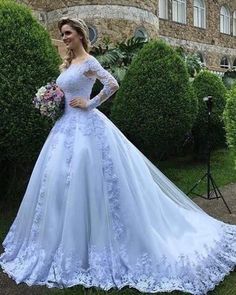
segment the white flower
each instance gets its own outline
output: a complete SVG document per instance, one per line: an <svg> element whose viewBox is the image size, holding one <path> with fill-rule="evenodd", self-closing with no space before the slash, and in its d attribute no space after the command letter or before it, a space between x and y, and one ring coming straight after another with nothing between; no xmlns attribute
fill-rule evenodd
<svg viewBox="0 0 236 295"><path fill-rule="evenodd" d="M37 97L39 97L43 95L46 91L47 89L43 86L40 88L39 88L37 93L36 94Z"/></svg>
<svg viewBox="0 0 236 295"><path fill-rule="evenodd" d="M43 112L47 110L47 107L44 105L42 105L40 110Z"/></svg>

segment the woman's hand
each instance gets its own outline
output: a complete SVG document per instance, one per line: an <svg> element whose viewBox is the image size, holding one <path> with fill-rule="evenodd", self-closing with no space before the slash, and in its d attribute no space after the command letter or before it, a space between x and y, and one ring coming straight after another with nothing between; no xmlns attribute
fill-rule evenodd
<svg viewBox="0 0 236 295"><path fill-rule="evenodd" d="M88 108L87 107L87 101L85 99L78 97L73 99L72 99L69 104L71 107L78 107L84 109Z"/></svg>

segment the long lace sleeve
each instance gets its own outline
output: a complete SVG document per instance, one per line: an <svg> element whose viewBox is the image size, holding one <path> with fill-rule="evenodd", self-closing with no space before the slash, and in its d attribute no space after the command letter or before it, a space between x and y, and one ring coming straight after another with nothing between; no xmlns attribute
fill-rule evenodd
<svg viewBox="0 0 236 295"><path fill-rule="evenodd" d="M95 77L100 80L103 85L104 85L101 91L94 97L88 101L87 105L87 109L90 110L100 105L110 97L118 90L119 86L118 82L117 81L107 70L103 68L99 61L95 58L91 58L93 59L90 61L88 70L85 73L86 76L91 77Z"/></svg>

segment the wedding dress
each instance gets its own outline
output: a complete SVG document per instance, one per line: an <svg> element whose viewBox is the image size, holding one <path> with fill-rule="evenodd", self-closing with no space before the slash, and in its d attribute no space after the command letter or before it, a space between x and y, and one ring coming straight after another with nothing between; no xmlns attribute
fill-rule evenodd
<svg viewBox="0 0 236 295"><path fill-rule="evenodd" d="M16 217L3 241L4 251L0 257L0 264L4 272L18 283L23 282L29 285L45 285L49 287L66 288L79 284L88 287L94 286L107 290L127 286L149 293L177 290L188 292L192 294L205 294L216 287L236 265L236 225L227 224L211 217L192 201L149 161L96 106L108 99L117 89L117 81L108 71L104 69L95 57L91 56L79 64L72 64L58 76L56 83L65 91L66 100L65 113L56 122L49 134L38 157ZM91 100L89 109L74 108L69 105L71 98L82 97L89 101L92 87L98 77L104 86L100 93Z"/></svg>

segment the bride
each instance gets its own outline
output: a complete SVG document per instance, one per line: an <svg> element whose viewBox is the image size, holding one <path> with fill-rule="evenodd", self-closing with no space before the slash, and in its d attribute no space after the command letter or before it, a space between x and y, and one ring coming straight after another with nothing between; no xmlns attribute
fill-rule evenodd
<svg viewBox="0 0 236 295"><path fill-rule="evenodd" d="M62 117L56 121L48 136L38 157L16 217L3 241L4 251L0 257L0 266L17 284L24 282L28 285L44 285L48 287L67 288L75 285L94 286L106 290L127 286L149 293L177 290L188 292L192 294L206 294L222 281L236 265L236 226L224 223L210 216L194 203L152 164L97 107L117 91L119 85L113 76L103 68L96 58L89 54L88 28L82 19L63 18L57 23L68 52L61 67L61 72L56 81L65 93L66 101L65 111ZM91 90L97 78L105 85L99 94L90 99Z"/></svg>

